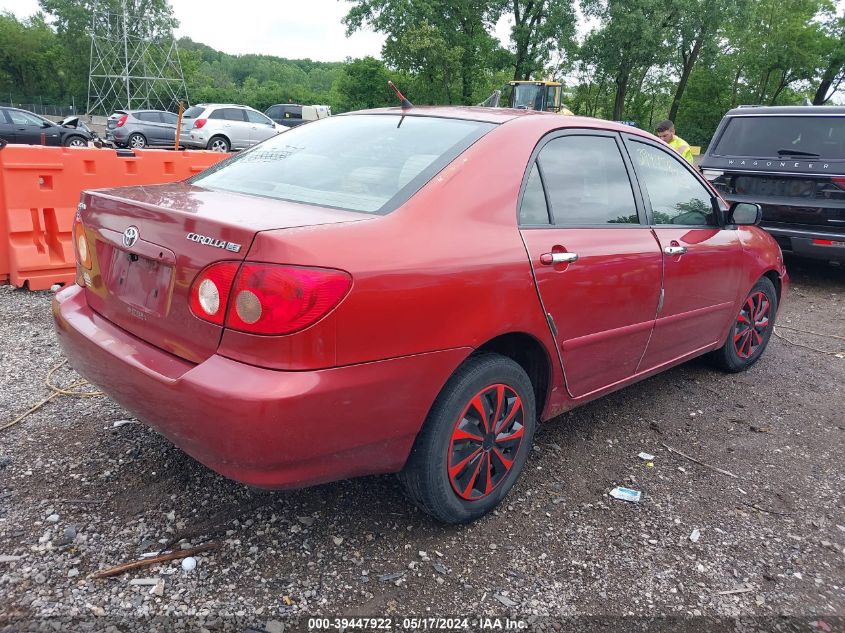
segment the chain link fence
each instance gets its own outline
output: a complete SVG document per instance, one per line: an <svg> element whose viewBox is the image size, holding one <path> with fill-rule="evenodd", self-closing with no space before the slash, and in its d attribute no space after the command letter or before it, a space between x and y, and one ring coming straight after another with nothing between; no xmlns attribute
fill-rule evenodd
<svg viewBox="0 0 845 633"><path fill-rule="evenodd" d="M63 117L82 114L81 110L85 108L78 108L71 104L63 105L49 104L41 102L35 103L28 103L4 101L0 101L0 107L13 107L29 111L42 116L53 117Z"/></svg>

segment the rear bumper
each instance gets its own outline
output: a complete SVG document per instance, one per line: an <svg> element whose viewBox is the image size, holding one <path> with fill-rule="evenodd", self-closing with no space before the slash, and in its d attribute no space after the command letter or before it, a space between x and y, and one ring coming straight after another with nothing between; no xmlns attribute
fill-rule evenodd
<svg viewBox="0 0 845 633"><path fill-rule="evenodd" d="M470 351L455 349L333 369L296 372L277 371L246 365L215 354L197 366L163 351L123 331L93 312L86 302L83 289L74 285L56 294L52 304L57 335L72 366L136 416L163 434L188 454L222 475L252 485L273 488L299 487L362 475L395 472L401 469L432 402L452 371Z"/></svg>
<svg viewBox="0 0 845 633"><path fill-rule="evenodd" d="M783 252L803 257L825 260L845 261L845 232L836 233L779 227L763 225L762 228L771 234L779 244Z"/></svg>

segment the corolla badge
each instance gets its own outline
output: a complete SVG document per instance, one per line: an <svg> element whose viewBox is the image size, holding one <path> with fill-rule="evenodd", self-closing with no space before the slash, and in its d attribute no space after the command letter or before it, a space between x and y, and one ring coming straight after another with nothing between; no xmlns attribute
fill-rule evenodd
<svg viewBox="0 0 845 633"><path fill-rule="evenodd" d="M137 241L139 237L139 231L137 227L133 226L129 226L123 233L122 240L124 246L128 248L132 247Z"/></svg>
<svg viewBox="0 0 845 633"><path fill-rule="evenodd" d="M191 232L186 235L187 240L200 244L226 250L237 253L241 250L242 246L241 244L229 242L228 241Z"/></svg>

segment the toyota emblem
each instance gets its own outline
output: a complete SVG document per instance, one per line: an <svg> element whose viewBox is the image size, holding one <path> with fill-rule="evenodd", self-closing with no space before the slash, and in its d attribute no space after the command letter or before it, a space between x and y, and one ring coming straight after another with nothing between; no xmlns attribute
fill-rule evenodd
<svg viewBox="0 0 845 633"><path fill-rule="evenodd" d="M137 227L133 226L129 226L123 233L122 240L124 247L130 248L136 243L139 237L139 231Z"/></svg>

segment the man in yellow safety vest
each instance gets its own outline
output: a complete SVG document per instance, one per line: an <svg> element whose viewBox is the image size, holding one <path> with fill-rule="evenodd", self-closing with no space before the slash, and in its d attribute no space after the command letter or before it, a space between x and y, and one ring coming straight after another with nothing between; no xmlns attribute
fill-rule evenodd
<svg viewBox="0 0 845 633"><path fill-rule="evenodd" d="M691 164L695 164L691 148L689 144L681 138L675 134L675 130L674 123L670 120L665 120L656 125L656 135L664 141L686 160Z"/></svg>

